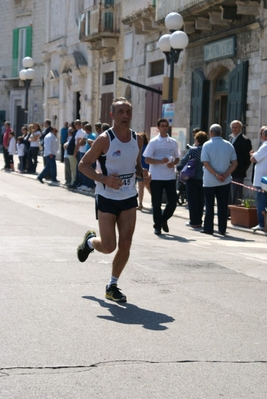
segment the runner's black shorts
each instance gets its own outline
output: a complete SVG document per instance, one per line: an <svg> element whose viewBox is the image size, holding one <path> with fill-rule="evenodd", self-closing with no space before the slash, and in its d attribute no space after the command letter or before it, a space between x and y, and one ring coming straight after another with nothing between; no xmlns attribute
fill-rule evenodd
<svg viewBox="0 0 267 399"><path fill-rule="evenodd" d="M98 210L104 213L108 213L113 214L117 216L119 215L121 211L127 210L132 208L136 208L138 206L137 199L137 195L133 197L126 199L122 200L118 200L108 199L98 194L97 194L95 198L96 198L96 219L98 219Z"/></svg>

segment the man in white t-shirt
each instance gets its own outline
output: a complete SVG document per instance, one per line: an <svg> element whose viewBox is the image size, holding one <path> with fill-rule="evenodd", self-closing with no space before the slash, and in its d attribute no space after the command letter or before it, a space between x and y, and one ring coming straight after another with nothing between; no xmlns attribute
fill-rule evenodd
<svg viewBox="0 0 267 399"><path fill-rule="evenodd" d="M150 170L152 180L150 184L153 210L154 232L157 236L161 234L161 228L166 232L170 231L167 222L173 214L177 204L176 179L176 171L175 167L179 161L179 151L177 141L168 135L169 124L167 119L163 118L160 118L157 123L159 133L157 136L150 140L143 154L146 163L149 164L149 172ZM167 203L163 212L161 211L162 199L162 195L165 188L167 199Z"/></svg>
<svg viewBox="0 0 267 399"><path fill-rule="evenodd" d="M75 186L77 187L82 186L84 185L84 181L85 177L78 169L78 165L80 161L84 155L86 151L86 143L85 139L87 135L86 136L86 132L82 129L82 122L78 119L74 121L74 125L77 131L75 137L75 144L74 157L76 157L77 161L77 169Z"/></svg>
<svg viewBox="0 0 267 399"><path fill-rule="evenodd" d="M260 132L262 143L259 149L255 152L251 152L252 155L250 161L256 164L255 169L254 176L253 185L259 189L261 188L261 178L267 176L267 128ZM267 192L257 191L257 205L258 225L252 228L255 230L264 230L264 215L261 213L264 212L267 207Z"/></svg>

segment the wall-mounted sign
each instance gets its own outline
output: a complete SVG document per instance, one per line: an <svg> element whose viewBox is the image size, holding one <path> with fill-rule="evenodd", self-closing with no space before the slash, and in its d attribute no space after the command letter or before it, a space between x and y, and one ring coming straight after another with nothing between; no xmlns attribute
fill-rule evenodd
<svg viewBox="0 0 267 399"><path fill-rule="evenodd" d="M223 39L208 43L208 44L204 45L204 61L207 62L214 60L231 57L235 56L236 52L236 38L235 36L231 36L224 39Z"/></svg>
<svg viewBox="0 0 267 399"><path fill-rule="evenodd" d="M168 120L169 124L169 126L172 126L173 122L174 112L174 103L170 103L166 104L163 104L162 107L162 118L166 118Z"/></svg>

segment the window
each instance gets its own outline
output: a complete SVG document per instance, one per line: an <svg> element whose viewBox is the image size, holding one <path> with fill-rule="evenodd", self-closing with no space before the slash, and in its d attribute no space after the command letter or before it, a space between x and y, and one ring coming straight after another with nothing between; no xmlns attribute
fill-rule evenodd
<svg viewBox="0 0 267 399"><path fill-rule="evenodd" d="M151 62L150 65L150 72L149 76L151 77L164 74L164 60L158 60L160 61Z"/></svg>
<svg viewBox="0 0 267 399"><path fill-rule="evenodd" d="M110 85L114 83L114 73L113 71L111 72L104 73L103 84L104 85Z"/></svg>
<svg viewBox="0 0 267 399"><path fill-rule="evenodd" d="M124 60L127 60L132 58L133 48L133 32L128 32L124 37Z"/></svg>
<svg viewBox="0 0 267 399"><path fill-rule="evenodd" d="M88 36L90 33L90 11L87 11L85 15L85 36Z"/></svg>
<svg viewBox="0 0 267 399"><path fill-rule="evenodd" d="M215 92L223 92L228 90L228 86L229 72L227 71L220 75L216 83Z"/></svg>
<svg viewBox="0 0 267 399"><path fill-rule="evenodd" d="M28 26L30 27L18 28L13 30L13 37L12 60L12 75L13 77L17 77L19 75L19 71L23 68L22 63L23 58L27 56L31 57L32 55L32 27Z"/></svg>

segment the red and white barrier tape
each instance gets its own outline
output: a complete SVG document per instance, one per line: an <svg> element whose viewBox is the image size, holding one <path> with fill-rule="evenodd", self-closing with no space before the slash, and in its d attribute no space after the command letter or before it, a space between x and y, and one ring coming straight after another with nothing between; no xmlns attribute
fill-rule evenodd
<svg viewBox="0 0 267 399"><path fill-rule="evenodd" d="M244 185L244 184L233 181L230 183L242 186L252 191L260 192L265 193L266 193L266 191L259 189L255 187L249 186Z"/></svg>

